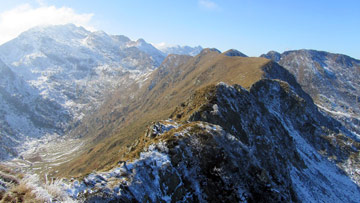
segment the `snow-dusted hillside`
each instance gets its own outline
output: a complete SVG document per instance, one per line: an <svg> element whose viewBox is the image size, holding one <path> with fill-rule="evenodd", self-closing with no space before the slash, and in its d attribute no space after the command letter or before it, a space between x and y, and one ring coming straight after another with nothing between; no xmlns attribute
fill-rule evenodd
<svg viewBox="0 0 360 203"><path fill-rule="evenodd" d="M98 105L103 99L105 94L123 83L129 83L121 80L126 77L133 79L138 76L154 69L161 63L161 57L157 55L153 56L139 49L135 43L123 36L111 36L101 31L94 32L90 32L80 27L70 24L68 25L41 27L37 27L23 33L17 38L1 46L0 47L0 58L17 74L22 77L31 85L38 89L43 96L55 100L65 107L69 108L72 114L77 118L81 118L84 111ZM146 46L146 42L142 41L143 46Z"/></svg>
<svg viewBox="0 0 360 203"><path fill-rule="evenodd" d="M69 124L75 123L83 118L85 114L90 113L99 106L114 89L121 88L130 84L159 66L165 57L161 52L143 40L135 42L124 36L113 36L101 31L91 32L71 24L54 26L36 27L23 33L16 38L0 46L0 58L3 62L0 83L2 87L2 97L0 110L2 117L0 121L4 122L1 139L1 144L8 143L3 140L13 138L13 143L23 142L26 137L40 137L55 130L59 133L70 129ZM7 145L10 154L14 154L13 145ZM0 157L5 158L5 151Z"/></svg>
<svg viewBox="0 0 360 203"><path fill-rule="evenodd" d="M47 134L51 134L55 133L60 134L64 131L67 124L71 119L68 109L65 108L53 100L44 97L40 95L40 91L28 85L25 81L20 78L3 63L0 60L0 147L0 154L1 160L17 154L17 150L15 148L19 146L30 138L39 138Z"/></svg>
<svg viewBox="0 0 360 203"><path fill-rule="evenodd" d="M273 51L261 56L274 60L287 69L295 76L297 80L302 86L307 93L309 93L321 110L334 117L340 120L346 127L355 132L360 136L360 82L359 78L360 68L360 60L355 59L345 55L339 54L335 54L322 51L310 50L297 50L293 51L287 51L281 54Z"/></svg>

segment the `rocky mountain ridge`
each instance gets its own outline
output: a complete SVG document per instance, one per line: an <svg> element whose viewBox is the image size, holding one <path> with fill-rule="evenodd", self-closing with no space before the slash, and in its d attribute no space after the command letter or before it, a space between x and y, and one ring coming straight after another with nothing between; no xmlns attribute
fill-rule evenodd
<svg viewBox="0 0 360 203"><path fill-rule="evenodd" d="M341 130L334 120L323 116L313 105L297 94L295 89L284 81L265 79L255 83L249 91L237 85L231 86L221 83L215 86L209 86L196 92L191 98L178 107L172 115L173 119L157 122L150 126L144 135L133 147L129 153L139 153L133 161L121 162L119 166L107 172L93 173L85 177L83 182L67 185L69 193L73 198L86 202L133 201L170 202L174 201L187 202L231 201L242 202L297 202L308 201L312 202L325 201L335 202L339 201L356 202L360 200L359 187L353 181L359 184L359 177L353 173L344 174L328 157L338 156L338 162L345 162L352 150L358 151L359 143L357 142L357 148L349 151L336 151L341 142L334 144L327 140L329 136L340 136ZM327 154L319 154L320 149L325 150ZM182 112L182 116L177 116Z"/></svg>
<svg viewBox="0 0 360 203"><path fill-rule="evenodd" d="M337 201L355 202L359 201L359 151L360 143L356 136L336 120L322 113L314 103L312 98L305 92L290 72L275 62L239 56L229 56L214 49L205 49L199 55L176 67L170 65L169 61L175 61L180 57L175 55L166 59L167 63L149 76L148 81L138 90L140 95L153 95L139 98L134 95L134 101L144 101L151 106L140 103L135 104L140 111L136 113L129 107L123 106L130 114L125 113L116 119L121 120L122 116L139 115L146 119L148 111L154 110L159 114L167 114L170 120L156 122L144 129L144 134L122 148L123 136L115 133L116 140L110 137L104 140L102 145L93 147L84 159L95 160L98 153L113 154L111 162L118 162L102 172L91 173L80 182L76 181L66 186L71 196L77 200L93 202L100 201L166 201L196 201L205 202L213 200L221 201L225 200L242 202L253 201L273 201L300 202ZM167 108L163 102L173 105L171 98L162 95L171 95L173 99L185 98L172 113L162 112L156 107ZM194 93L190 96L177 96L177 88ZM213 84L219 78L234 84L231 86L224 83ZM222 74L229 73L232 77L219 76L217 70L222 70ZM115 149L118 153L112 153L104 148ZM125 120L126 126L134 126L134 122L130 123ZM251 75L242 78L250 69ZM155 98L161 98L158 105ZM241 74L234 74L235 69Z"/></svg>
<svg viewBox="0 0 360 203"><path fill-rule="evenodd" d="M296 78L306 92L311 96L322 111L338 119L350 130L360 136L360 122L359 118L360 112L360 102L359 98L360 92L360 83L358 77L360 70L360 61L345 55L313 50L295 50L293 51L287 51L281 54L274 51L272 51L261 56L273 60L289 70Z"/></svg>

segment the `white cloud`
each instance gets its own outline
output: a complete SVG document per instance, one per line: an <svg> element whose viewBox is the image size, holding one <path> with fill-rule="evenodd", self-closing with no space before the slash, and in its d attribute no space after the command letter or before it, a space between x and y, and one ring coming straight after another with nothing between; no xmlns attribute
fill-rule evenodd
<svg viewBox="0 0 360 203"><path fill-rule="evenodd" d="M23 4L13 9L0 13L0 44L8 41L16 37L21 33L35 26L44 25L48 25L65 24L72 23L79 26L83 26L88 29L93 30L90 23L93 14L77 14L73 9L65 7L57 8L54 6L47 6L43 3L40 7L34 8L28 4Z"/></svg>
<svg viewBox="0 0 360 203"><path fill-rule="evenodd" d="M208 0L198 0L198 3L201 8L204 8L210 10L215 10L219 9L219 7L215 2Z"/></svg>

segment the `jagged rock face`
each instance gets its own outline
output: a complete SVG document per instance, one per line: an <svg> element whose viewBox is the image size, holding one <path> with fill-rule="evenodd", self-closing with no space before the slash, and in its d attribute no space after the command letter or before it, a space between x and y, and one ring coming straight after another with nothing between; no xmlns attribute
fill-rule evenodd
<svg viewBox="0 0 360 203"><path fill-rule="evenodd" d="M95 173L86 177L83 182L69 185L69 194L81 201L94 202L99 201L110 202L108 201L195 202L316 202L320 201L341 202L358 202L360 198L359 187L351 179L355 180L356 176L346 176L328 157L335 155L339 157L338 162L342 162L347 159L349 154L343 150L338 150L337 143L331 142L325 138L343 131L336 122L320 114L314 106L297 94L293 88L283 81L266 79L255 83L249 91L237 85L229 86L223 83L197 91L192 98L181 104L173 114L174 120L158 122L151 126L142 138L129 148L129 154L141 154L137 158L122 164L109 172ZM319 154L319 150L326 150L325 154Z"/></svg>
<svg viewBox="0 0 360 203"><path fill-rule="evenodd" d="M360 112L360 102L359 98L360 92L360 85L358 77L360 70L360 61L344 55L312 50L298 50L296 51L287 51L281 54L273 51L261 56L267 58L274 60L287 69L294 75L303 88L314 100L317 105L324 111L330 115L338 119L349 129L360 135L360 122L359 118Z"/></svg>

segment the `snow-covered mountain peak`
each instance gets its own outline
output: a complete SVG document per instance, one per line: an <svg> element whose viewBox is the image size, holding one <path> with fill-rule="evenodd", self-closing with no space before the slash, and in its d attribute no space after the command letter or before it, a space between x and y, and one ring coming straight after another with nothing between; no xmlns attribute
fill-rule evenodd
<svg viewBox="0 0 360 203"><path fill-rule="evenodd" d="M159 66L161 63L164 59L166 55L164 53L157 49L151 44L146 42L144 39L140 38L135 42L130 42L126 45L129 47L135 47L153 57L154 60L158 62Z"/></svg>
<svg viewBox="0 0 360 203"><path fill-rule="evenodd" d="M79 27L73 24L68 24L64 25L59 25L39 26L35 27L28 30L19 35L18 40L20 37L20 39L24 38L25 40L32 39L37 40L35 39L49 38L63 43L66 42L72 41L85 38L85 37L91 32L82 27Z"/></svg>
<svg viewBox="0 0 360 203"><path fill-rule="evenodd" d="M120 35L112 35L111 37L116 41L122 44L123 45L127 45L125 44L131 41L130 38L126 37L128 36Z"/></svg>
<svg viewBox="0 0 360 203"><path fill-rule="evenodd" d="M17 38L4 44L0 48L0 58L7 64L11 66L29 70L32 72L45 69L57 69L61 66L66 69L77 70L79 66L83 67L86 64L88 70L101 65L110 64L115 67L120 67L133 70L135 68L144 70L153 69L160 65L165 56L158 50L145 42L137 43L124 36L111 36L102 31L91 32L71 24L66 25L59 25L35 27L23 33ZM147 54L146 61L139 63L135 62L135 58L141 58L143 54ZM29 73L24 70L20 75L24 77L28 77ZM131 51L126 49L131 47L137 48Z"/></svg>
<svg viewBox="0 0 360 203"><path fill-rule="evenodd" d="M143 38L139 38L136 42L139 46L143 45L147 45L147 43Z"/></svg>
<svg viewBox="0 0 360 203"><path fill-rule="evenodd" d="M155 46L164 53L168 55L171 54L186 55L195 56L201 52L203 48L200 46L191 47L189 46L183 46L177 45L169 46L161 44L162 45Z"/></svg>
<svg viewBox="0 0 360 203"><path fill-rule="evenodd" d="M150 44L148 43L143 39L141 38L135 41L132 41L130 40L127 45L129 47L136 47L140 48L143 47L141 48L147 47L145 48L154 47Z"/></svg>

